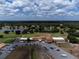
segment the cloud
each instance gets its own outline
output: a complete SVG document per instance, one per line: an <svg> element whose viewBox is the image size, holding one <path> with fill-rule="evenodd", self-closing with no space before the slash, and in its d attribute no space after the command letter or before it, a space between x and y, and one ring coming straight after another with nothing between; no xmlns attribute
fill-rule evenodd
<svg viewBox="0 0 79 59"><path fill-rule="evenodd" d="M79 15L79 11L77 10L79 10L79 6L77 5L79 5L79 1L77 0L0 0L0 15L19 15L17 14L22 15L27 15L27 17L29 13L29 15L42 16L48 16L53 15L51 16L56 15L72 15L70 16L75 15Z"/></svg>
<svg viewBox="0 0 79 59"><path fill-rule="evenodd" d="M32 10L31 9L30 7L25 7L24 9L23 7L23 12L27 12Z"/></svg>

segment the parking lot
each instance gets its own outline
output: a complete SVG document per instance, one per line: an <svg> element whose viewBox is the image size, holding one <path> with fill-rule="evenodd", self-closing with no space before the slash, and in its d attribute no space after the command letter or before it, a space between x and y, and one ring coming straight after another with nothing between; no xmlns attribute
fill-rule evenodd
<svg viewBox="0 0 79 59"><path fill-rule="evenodd" d="M78 59L76 57L67 52L66 52L60 48L55 45L51 43L51 44L43 42L42 40L42 42L36 41L37 42L33 42L27 43L28 42L24 43L20 42L12 44L9 44L5 47L1 49L2 54L0 55L0 59L5 59L7 55L8 55L14 50L16 46L22 46L33 45L37 45L41 46L41 47L46 49L47 53L48 53L53 57L55 58L53 59Z"/></svg>

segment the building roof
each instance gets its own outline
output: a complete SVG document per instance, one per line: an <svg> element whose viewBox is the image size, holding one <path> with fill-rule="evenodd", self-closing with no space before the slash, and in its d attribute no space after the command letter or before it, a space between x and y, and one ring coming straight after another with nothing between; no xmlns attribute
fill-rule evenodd
<svg viewBox="0 0 79 59"><path fill-rule="evenodd" d="M52 37L53 40L66 40L62 37Z"/></svg>
<svg viewBox="0 0 79 59"><path fill-rule="evenodd" d="M20 38L20 40L27 40L27 38Z"/></svg>
<svg viewBox="0 0 79 59"><path fill-rule="evenodd" d="M33 40L32 36L30 39L31 40Z"/></svg>

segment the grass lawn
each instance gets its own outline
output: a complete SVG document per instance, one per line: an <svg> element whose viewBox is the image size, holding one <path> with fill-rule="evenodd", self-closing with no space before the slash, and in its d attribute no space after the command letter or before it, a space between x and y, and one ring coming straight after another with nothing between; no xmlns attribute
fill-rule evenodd
<svg viewBox="0 0 79 59"><path fill-rule="evenodd" d="M14 38L19 37L32 37L38 34L41 34L39 33L27 34L23 34L17 35L14 33L5 34L1 32L0 31L0 35L3 35L5 37L1 38L0 37L0 42L8 43L13 41ZM67 35L67 34L54 33L49 33L53 35L51 36L60 36L65 38Z"/></svg>
<svg viewBox="0 0 79 59"><path fill-rule="evenodd" d="M51 32L52 36L59 37L67 38L68 33L67 35L67 33L62 34L58 32L59 33L52 33Z"/></svg>
<svg viewBox="0 0 79 59"><path fill-rule="evenodd" d="M23 34L17 35L14 33L5 34L1 32L0 31L0 35L3 35L3 38L0 38L0 42L8 43L13 41L15 39L13 38L20 37L31 37L37 35L39 33L27 34Z"/></svg>
<svg viewBox="0 0 79 59"><path fill-rule="evenodd" d="M79 37L77 37L75 38L79 40Z"/></svg>

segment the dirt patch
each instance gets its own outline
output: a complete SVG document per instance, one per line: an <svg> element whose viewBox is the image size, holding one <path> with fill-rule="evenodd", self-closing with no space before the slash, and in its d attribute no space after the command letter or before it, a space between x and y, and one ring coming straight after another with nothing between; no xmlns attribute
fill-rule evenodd
<svg viewBox="0 0 79 59"><path fill-rule="evenodd" d="M0 43L0 49L4 47L6 44L2 43Z"/></svg>
<svg viewBox="0 0 79 59"><path fill-rule="evenodd" d="M78 57L78 59L79 59L79 44L73 44L73 46L71 50L71 54L76 55L74 56Z"/></svg>
<svg viewBox="0 0 79 59"><path fill-rule="evenodd" d="M32 36L33 40L37 40L41 39L43 41L52 42L53 41L52 36L51 34L47 33L40 33L38 34L33 37Z"/></svg>
<svg viewBox="0 0 79 59"><path fill-rule="evenodd" d="M79 48L79 44L72 44L72 46L69 45L69 44L65 44L60 47L59 45L59 47L68 52L77 57L78 57L78 59L79 59Z"/></svg>

